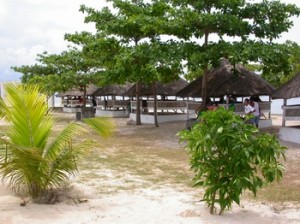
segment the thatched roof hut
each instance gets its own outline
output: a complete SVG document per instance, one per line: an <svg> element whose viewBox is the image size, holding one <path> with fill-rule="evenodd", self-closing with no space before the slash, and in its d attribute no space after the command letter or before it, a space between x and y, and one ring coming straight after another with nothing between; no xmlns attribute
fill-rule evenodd
<svg viewBox="0 0 300 224"><path fill-rule="evenodd" d="M207 96L212 97L220 97L225 95L240 96L265 95L270 95L274 92L275 88L263 79L258 75L246 69L246 68L239 64L234 67L234 66L225 61L222 61L223 65L215 69L211 69L208 73L207 88ZM177 96L186 97L201 97L202 93L202 77L199 77L177 93Z"/></svg>
<svg viewBox="0 0 300 224"><path fill-rule="evenodd" d="M187 81L181 78L178 78L180 79L167 83L163 83L157 82L156 85L156 93L157 95L166 96L176 96L176 94L179 90L183 88L188 84ZM140 95L143 96L153 96L153 90L152 85L148 85L142 84L140 88ZM126 93L127 96L136 96L136 84L132 86Z"/></svg>
<svg viewBox="0 0 300 224"><path fill-rule="evenodd" d="M121 85L115 84L111 84L98 89L95 93L94 95L97 96L109 96L107 95L114 96L126 96L125 93L135 84L127 84Z"/></svg>
<svg viewBox="0 0 300 224"><path fill-rule="evenodd" d="M85 93L81 90L77 88L73 88L75 89L72 89L62 93L60 93L57 95L61 97L68 96L83 96L84 94ZM86 95L89 96L94 95L95 93L99 88L99 87L93 84L89 84L86 89Z"/></svg>
<svg viewBox="0 0 300 224"><path fill-rule="evenodd" d="M295 76L280 87L274 92L273 91L272 98L275 99L288 99L293 98L300 97L300 71L299 73L295 75Z"/></svg>

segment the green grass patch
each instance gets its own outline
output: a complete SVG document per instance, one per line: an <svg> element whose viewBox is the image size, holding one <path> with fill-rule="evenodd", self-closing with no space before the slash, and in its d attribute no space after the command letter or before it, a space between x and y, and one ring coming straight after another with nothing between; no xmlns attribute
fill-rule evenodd
<svg viewBox="0 0 300 224"><path fill-rule="evenodd" d="M190 168L188 156L182 145L178 144L178 138L175 134L181 129L181 125L171 124L163 124L158 128L148 125L144 125L140 127L126 125L126 119L114 119L117 126L116 132L110 138L106 139L101 138L92 131L80 137L82 139L86 138L93 139L95 143L90 152L82 161L79 166L79 182L93 187L100 194L114 194L125 191L133 192L140 189L147 188L173 187L181 191L186 191L195 192L198 196L200 201L203 190L192 188L192 179L194 175ZM279 203L291 202L300 203L300 182L297 183L300 172L300 161L296 159L286 164L287 168L283 181L271 184L266 186L259 191L255 200ZM75 120L75 114L65 114L55 113L55 131L52 133L53 137L67 124ZM8 128L8 126L0 126L0 137L2 132ZM243 197L253 199L247 192Z"/></svg>

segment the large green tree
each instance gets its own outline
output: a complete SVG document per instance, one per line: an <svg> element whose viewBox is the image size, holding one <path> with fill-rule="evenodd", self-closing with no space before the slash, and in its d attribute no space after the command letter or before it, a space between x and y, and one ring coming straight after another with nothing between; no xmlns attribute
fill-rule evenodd
<svg viewBox="0 0 300 224"><path fill-rule="evenodd" d="M291 18L293 15L299 16L300 10L295 5L289 4L284 4L279 1L272 1L264 0L255 2L243 0L201 0L197 1L191 0L168 0L174 6L169 15L169 28L168 33L175 36L184 41L183 48L184 58L187 62L187 68L191 72L203 71L202 94L203 106L206 106L207 93L206 89L207 77L207 70L212 66L218 66L219 62L221 58L228 58L232 64L241 63L246 64L250 62L258 62L268 66L277 62L279 63L277 68L284 72L289 69L284 46L274 42L283 32L287 32L293 25ZM279 55L282 60L278 62L277 60Z"/></svg>
<svg viewBox="0 0 300 224"><path fill-rule="evenodd" d="M56 81L60 79L60 70L57 66L49 65L48 65L42 62L44 58L47 53L45 52L37 55L37 59L35 59L39 62L33 65L23 65L19 67L16 66L11 68L17 72L22 73L21 80L22 83L27 83L36 84L40 86L40 90L45 94L46 94L48 98L54 94L58 91L66 90L61 83L61 82Z"/></svg>
<svg viewBox="0 0 300 224"><path fill-rule="evenodd" d="M288 41L281 45L281 50L274 53L276 57L265 58L265 65L260 65L255 68L261 71L262 75L265 79L271 83L277 88L290 79L300 71L300 46L293 42ZM284 67L284 69L281 68Z"/></svg>
<svg viewBox="0 0 300 224"><path fill-rule="evenodd" d="M62 72L60 80L62 84L68 87L68 89L74 88L79 89L83 92L83 106L85 106L86 93L87 87L90 84L96 83L98 79L94 72L95 68L93 63L89 62L91 61L86 56L80 48L72 47L58 55L50 55L47 57L45 57L45 63L56 66L60 67Z"/></svg>
<svg viewBox="0 0 300 224"><path fill-rule="evenodd" d="M207 70L212 66L217 66L221 58L228 58L232 64L240 63L247 64L251 62L257 62L262 65L263 75L273 83L287 79L287 74L291 74L291 58L286 55L292 55L291 44L278 44L273 42L292 26L291 16L299 14L300 10L295 5L283 4L278 1L269 1L265 0L254 3L250 1L240 0L204 0L200 1L184 0L180 1L176 0L154 0L145 2L141 0L111 0L112 7L106 7L99 11L82 5L80 10L87 15L85 19L85 23L95 23L97 31L95 35L86 32L66 35L66 39L78 45L78 48L72 48L58 55L49 55L45 54L39 59L42 65L26 66L14 69L24 73L23 80L29 80L53 87L44 89L52 92L58 89L62 90L76 85L83 88L90 82L99 83L117 83L122 84L126 82L137 83L136 96L139 100L139 91L140 83L153 84L158 81L166 82L176 78L181 70L179 61L184 62L191 78L198 74L203 74L202 99L205 107L207 97L206 90ZM137 100L137 124L140 124L140 101Z"/></svg>
<svg viewBox="0 0 300 224"><path fill-rule="evenodd" d="M112 57L103 60L109 60L113 63L104 63L107 65L104 79L117 83L126 83L124 82L136 83L137 112L136 123L141 125L140 114L139 88L141 83L148 84L155 84L156 81L166 82L178 78L181 70L180 58L177 53L177 48L172 41L168 42L161 40L161 35L164 34L168 23L167 18L167 14L169 6L163 1L149 1L146 3L140 0L135 1L111 0L113 9L106 7L99 11L85 6L81 6L81 11L87 14L85 22L91 22L96 23L97 35L101 38L97 40L98 46L102 51L97 54L107 54L107 52L113 52L116 48L118 49ZM106 44L113 44L111 47Z"/></svg>
<svg viewBox="0 0 300 224"><path fill-rule="evenodd" d="M43 54L39 54L37 59L39 63L31 66L12 67L15 71L23 73L22 79L22 83L33 84L39 85L41 90L49 96L50 96L57 92L63 92L74 88L82 90L83 94L83 105L85 105L86 91L88 85L90 84L99 82L98 74L97 71L101 68L95 67L94 63L88 58L81 49L82 45L77 47L70 47L66 50L58 54L49 54L45 51Z"/></svg>

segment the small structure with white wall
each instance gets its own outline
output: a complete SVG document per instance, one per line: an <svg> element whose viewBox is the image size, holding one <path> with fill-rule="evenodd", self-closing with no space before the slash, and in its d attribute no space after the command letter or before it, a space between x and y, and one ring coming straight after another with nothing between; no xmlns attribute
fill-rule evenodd
<svg viewBox="0 0 300 224"><path fill-rule="evenodd" d="M97 105L96 110L96 116L113 117L129 117L129 112L130 100L125 94L128 90L134 84L126 84L120 85L116 84L112 84L99 88L95 93Z"/></svg>
<svg viewBox="0 0 300 224"><path fill-rule="evenodd" d="M171 82L167 83L156 82L152 84L136 84L131 87L126 93L127 96L131 97L130 110L130 118L132 121L136 121L137 104L136 95L137 89L139 89L140 99L140 109L141 113L140 115L141 123L154 124L155 122L155 107L156 111L157 119L158 123L169 122L173 121L186 120L186 102L180 98L176 97L176 93L181 89L187 85L187 81L181 78L180 78Z"/></svg>
<svg viewBox="0 0 300 224"><path fill-rule="evenodd" d="M276 90L273 86L267 82L259 75L247 69L241 64L237 64L233 65L229 63L228 59L220 59L220 67L212 68L208 71L207 75L206 92L208 97L213 98L242 98L242 101L240 103L234 102L236 114L244 114L244 110L243 99L250 96L254 97L263 96L269 96ZM202 84L203 78L199 77L184 88L179 91L176 95L187 98L200 98L202 95ZM268 116L262 116L259 125L261 127L266 127L272 125L271 115L271 107L270 96L268 101L260 102L257 100L260 105L262 114ZM224 102L226 107L230 102Z"/></svg>
<svg viewBox="0 0 300 224"><path fill-rule="evenodd" d="M187 115L186 114L186 102L181 100L158 100L157 102L156 100L157 108L157 117L158 123L161 123L175 121L182 121L186 120ZM141 113L141 122L147 124L153 124L155 123L154 110L154 101L152 100L142 100L140 104L141 105L140 109ZM135 121L136 117L137 102L135 101L131 101L131 106L130 119L134 121Z"/></svg>
<svg viewBox="0 0 300 224"><path fill-rule="evenodd" d="M57 94L63 99L61 101L63 109L63 112L70 113L74 113L81 112L83 107L83 103L85 102L85 107L89 108L93 107L92 102L92 96L94 96L94 93L100 88L95 85L91 84L86 87L86 91L84 94L84 90L80 89L72 89L62 93ZM83 98L85 94L85 99L83 99Z"/></svg>
<svg viewBox="0 0 300 224"><path fill-rule="evenodd" d="M283 99L283 104L282 108L283 112L282 117L282 127L281 127L279 132L280 138L286 141L290 141L292 142L299 143L300 145L300 125L297 125L287 126L287 122L292 121L298 121L295 123L300 123L300 102L297 104L289 105L288 102L289 99L296 98L300 97L300 71L299 73L294 76L294 77L284 84L273 93L272 96L273 99Z"/></svg>

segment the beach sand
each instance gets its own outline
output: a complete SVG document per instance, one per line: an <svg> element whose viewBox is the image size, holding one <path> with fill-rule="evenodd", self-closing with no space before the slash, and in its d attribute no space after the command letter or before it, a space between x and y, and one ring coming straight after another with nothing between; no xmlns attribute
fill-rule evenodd
<svg viewBox="0 0 300 224"><path fill-rule="evenodd" d="M290 203L285 204L284 208L278 209L274 204L255 201L242 200L240 206L234 204L230 211L225 211L224 215L210 215L208 209L204 203L200 201L201 198L195 196L198 190L181 190L170 186L148 187L142 188L136 191L123 191L110 194L105 194L99 193L96 179L93 184L89 184L77 181L81 174L79 172L79 177L75 177L71 182L71 186L62 202L52 205L37 204L33 203L28 199L26 206L20 206L22 199L9 190L4 183L0 187L0 224L97 224L101 223L110 224L124 224L128 223L137 224L160 224L164 223L169 224L220 224L218 223L227 224L273 224L300 223L300 206L296 204ZM288 147L287 157L296 160L300 162L300 145L295 144L288 142L282 142L282 144ZM165 124L160 127L155 129L157 136L165 136L169 129L175 133L174 129L178 129L182 128L184 124ZM279 129L281 124L280 115L273 116L273 126L268 130L276 134ZM172 140L168 137L162 137L154 143L167 144L171 144ZM116 174L108 170L105 175L111 175L112 185ZM300 175L294 178L300 179ZM122 128L126 129L125 124ZM136 127L130 126L131 129Z"/></svg>

